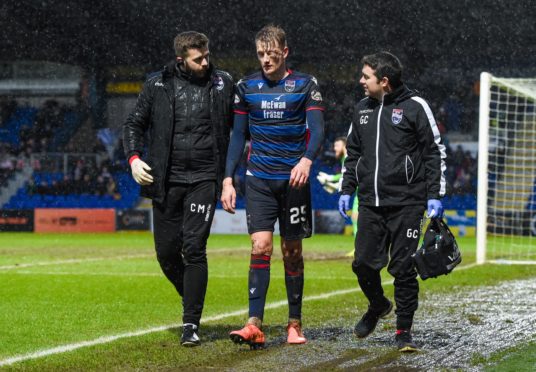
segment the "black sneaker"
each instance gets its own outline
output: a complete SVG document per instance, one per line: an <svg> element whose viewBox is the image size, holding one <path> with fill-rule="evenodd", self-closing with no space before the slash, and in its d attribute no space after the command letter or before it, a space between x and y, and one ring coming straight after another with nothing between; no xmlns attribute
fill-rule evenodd
<svg viewBox="0 0 536 372"><path fill-rule="evenodd" d="M197 334L198 327L194 324L188 323L183 325L183 332L180 341L182 346L189 347L199 346L201 342L200 343L200 339Z"/></svg>
<svg viewBox="0 0 536 372"><path fill-rule="evenodd" d="M419 350L418 346L413 342L412 337L410 330L396 330L395 340L397 347L400 352L414 352Z"/></svg>
<svg viewBox="0 0 536 372"><path fill-rule="evenodd" d="M391 311L393 307L392 302L386 299L387 303L386 307L382 310L372 310L369 305L368 310L354 328L354 332L357 337L362 338L366 337L373 332L380 318L386 317Z"/></svg>

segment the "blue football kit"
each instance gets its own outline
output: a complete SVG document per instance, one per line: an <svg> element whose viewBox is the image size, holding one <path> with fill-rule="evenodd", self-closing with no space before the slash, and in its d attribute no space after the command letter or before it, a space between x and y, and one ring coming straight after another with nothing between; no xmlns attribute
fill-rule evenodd
<svg viewBox="0 0 536 372"><path fill-rule="evenodd" d="M320 147L321 143L308 143L308 124L312 131L314 123L308 123L307 116L307 112L317 110L321 113L324 109L322 97L316 80L313 76L293 71L287 77L277 82L273 82L265 78L262 72L258 72L238 81L234 109L235 115L248 115L250 142L247 174L264 179L289 179L291 170L303 156L313 160ZM323 137L321 132L313 139L318 142L318 137ZM322 132L322 127L317 131Z"/></svg>

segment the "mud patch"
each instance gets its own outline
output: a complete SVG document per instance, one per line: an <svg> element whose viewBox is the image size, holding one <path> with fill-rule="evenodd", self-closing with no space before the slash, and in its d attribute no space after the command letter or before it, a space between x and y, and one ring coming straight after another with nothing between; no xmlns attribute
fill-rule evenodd
<svg viewBox="0 0 536 372"><path fill-rule="evenodd" d="M434 294L421 298L420 308L416 314L413 332L415 341L421 348L420 353L392 355L389 351L381 357L376 356L376 363L371 363L370 358L341 365L336 369L345 369L351 366L359 370L371 368L382 370L400 369L409 370L447 370L460 369L466 371L480 371L483 367L480 363L488 358L494 353L534 339L536 335L536 279L505 282L497 286L485 286L469 291L465 288L454 287L451 294ZM378 333L379 325L373 338L366 339L365 343L372 348L394 348L393 330L384 330Z"/></svg>
<svg viewBox="0 0 536 372"><path fill-rule="evenodd" d="M493 353L536 339L536 278L506 282L496 286L484 286L469 290L465 287L453 288L450 294L429 294L421 298L413 329L414 339L421 348L419 353L405 354L396 351L394 343L394 329L389 325L395 321L393 315L379 324L375 332L366 339L356 339L352 331L354 325L348 323L341 327L305 328L308 344L298 347L285 344L285 331L283 327L275 327L269 330L271 342L267 345L269 349L260 358L234 363L232 367L224 370L251 370L268 366L277 366L278 370L325 371L337 370L362 371L368 370L381 371L426 371L453 370L478 371L484 369L482 364Z"/></svg>
<svg viewBox="0 0 536 372"><path fill-rule="evenodd" d="M415 339L422 347L422 352L416 355L407 355L400 359L401 364L425 369L442 368L472 370L480 370L478 366L472 365L475 359L488 358L491 354L530 340L536 336L536 279L505 282L497 286L485 286L466 293L463 288L453 288L453 293L446 295L430 295L423 299L421 308L417 313L415 325Z"/></svg>

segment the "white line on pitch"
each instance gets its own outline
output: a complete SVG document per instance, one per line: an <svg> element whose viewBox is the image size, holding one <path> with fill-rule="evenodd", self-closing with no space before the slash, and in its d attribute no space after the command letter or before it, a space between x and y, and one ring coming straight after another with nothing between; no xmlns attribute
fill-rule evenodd
<svg viewBox="0 0 536 372"><path fill-rule="evenodd" d="M21 275L47 275L52 276L56 275L61 276L100 276L105 277L109 276L128 277L160 277L164 278L164 274L153 272L115 272L117 273L110 272L106 273L76 272L54 271L38 271L19 270L15 271L11 271L2 273L0 271L0 275L5 274L14 275L12 274ZM319 276L315 276L307 279L308 280L355 280L355 277L349 276L351 277ZM209 278L224 279L248 278L248 274L242 275L214 274L209 274ZM271 279L284 279L283 275L272 275Z"/></svg>
<svg viewBox="0 0 536 372"><path fill-rule="evenodd" d="M153 257L155 254L139 254L137 255L111 256L109 257L96 257L81 259L70 259L62 260L48 261L28 263L15 264L11 265L0 266L0 270L11 270L15 269L32 267L41 266L60 265L65 264L75 264L89 262L101 261L116 260L120 260L142 258Z"/></svg>
<svg viewBox="0 0 536 372"><path fill-rule="evenodd" d="M0 270L12 270L21 268L25 268L39 266L47 266L67 264L75 264L88 262L105 261L120 260L142 258L155 257L154 253L150 254L125 255L119 256L95 257L84 258L82 259L70 259L50 261L35 262L16 264L0 266ZM232 253L240 251L247 251L244 249L237 248L235 249L220 249L208 250L207 254L211 255L217 253Z"/></svg>
<svg viewBox="0 0 536 372"><path fill-rule="evenodd" d="M161 332L182 326L178 323L176 324L168 325L156 327L125 333L115 335L105 336L92 340L75 343L42 350L31 353L15 356L0 360L0 367L14 364L20 362L72 351L82 348L108 343L121 339L146 335L152 333ZM356 287L306 297L302 298L304 302L325 299L332 297L362 291ZM248 309L234 311L204 318L200 322L204 323L216 321L231 317L243 315L248 313ZM281 301L273 302L266 305L264 309L273 309L288 305L287 299ZM470 264L464 266L458 267L457 271L474 267L477 264ZM393 280L382 282L382 285L392 284Z"/></svg>

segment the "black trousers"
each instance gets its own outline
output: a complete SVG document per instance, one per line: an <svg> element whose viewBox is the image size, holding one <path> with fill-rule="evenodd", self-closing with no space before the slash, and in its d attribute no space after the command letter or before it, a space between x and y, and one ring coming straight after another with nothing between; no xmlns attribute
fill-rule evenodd
<svg viewBox="0 0 536 372"><path fill-rule="evenodd" d="M204 181L193 184L178 184L170 186L163 204L153 202L153 214L154 236L157 258L163 272L183 299L183 323L192 323L198 325L201 317L208 280L208 271L206 253L206 246L214 214L216 202L216 186L215 181Z"/></svg>
<svg viewBox="0 0 536 372"><path fill-rule="evenodd" d="M373 207L360 205L358 220L359 229L355 242L355 253L352 268L357 275L360 286L370 303L371 308L382 308L385 303L380 274L381 269L388 265L388 271L394 278L394 296L396 304L397 325L399 329L407 329L411 328L414 313L418 306L418 293L419 289L416 270L411 255L417 250L425 206L377 207Z"/></svg>

